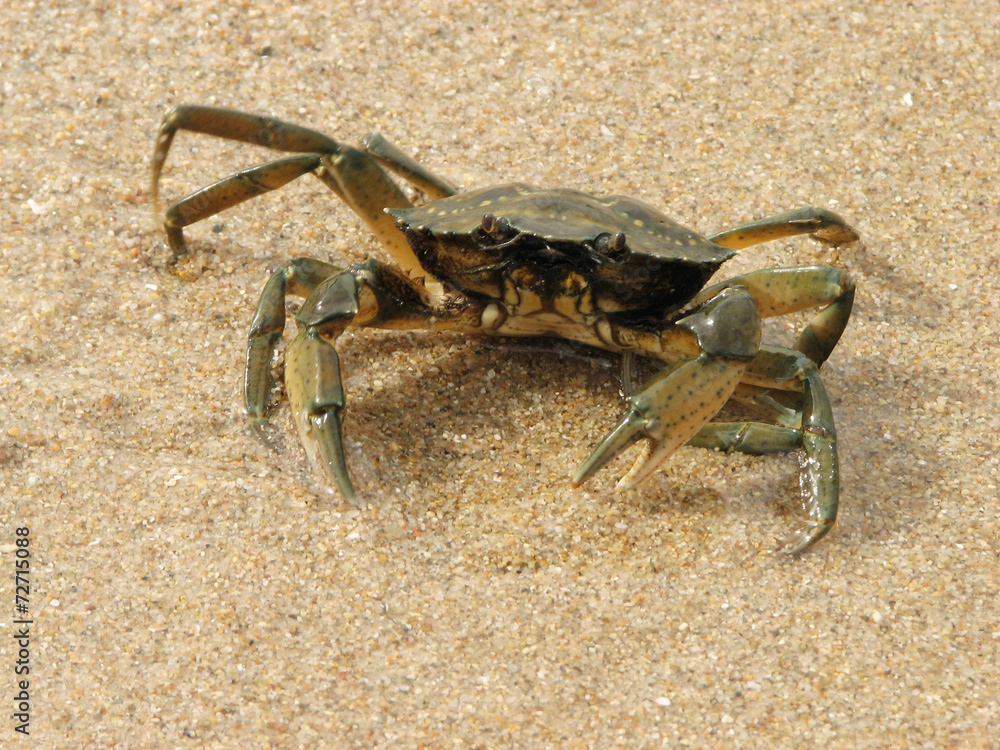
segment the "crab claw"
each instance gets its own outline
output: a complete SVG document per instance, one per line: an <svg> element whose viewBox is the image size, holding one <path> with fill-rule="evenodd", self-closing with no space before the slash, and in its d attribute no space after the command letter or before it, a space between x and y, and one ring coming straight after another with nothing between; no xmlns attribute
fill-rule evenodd
<svg viewBox="0 0 1000 750"><path fill-rule="evenodd" d="M335 349L312 328L305 328L288 348L286 372L286 387L301 439L312 462L320 464L343 495L350 502L356 495L347 470L342 435L342 413L346 403L339 357Z"/></svg>
<svg viewBox="0 0 1000 750"><path fill-rule="evenodd" d="M658 373L639 391L628 398L629 409L580 468L570 484L575 488L638 439L645 437L648 442L633 466L617 484L616 491L629 489L648 477L680 446L692 439L729 399L760 346L760 321L755 302L742 286L721 291L675 325L692 336L700 352L697 356L680 360Z"/></svg>
<svg viewBox="0 0 1000 750"><path fill-rule="evenodd" d="M680 446L688 442L730 397L746 367L746 362L726 360L703 354L696 358L678 362L657 375L641 390L627 399L629 406L627 411L579 469L571 482L571 487L576 488L623 451L641 438L646 438L646 444L633 466L617 484L615 490L621 491L629 489L648 477Z"/></svg>
<svg viewBox="0 0 1000 750"><path fill-rule="evenodd" d="M640 411L632 405L578 470L574 476L570 484L571 489L576 489L584 482L618 455L644 436L644 431L646 420Z"/></svg>
<svg viewBox="0 0 1000 750"><path fill-rule="evenodd" d="M308 419L312 427L321 462L346 500L351 501L356 497L347 469L342 438L342 422L339 410L316 415L309 415Z"/></svg>

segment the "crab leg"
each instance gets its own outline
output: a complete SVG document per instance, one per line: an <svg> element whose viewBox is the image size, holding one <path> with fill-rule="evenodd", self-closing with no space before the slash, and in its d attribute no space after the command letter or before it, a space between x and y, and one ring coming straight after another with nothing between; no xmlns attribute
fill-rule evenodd
<svg viewBox="0 0 1000 750"><path fill-rule="evenodd" d="M279 188L303 175L314 171L320 167L320 157L311 154L283 158L239 172L201 189L170 206L165 213L163 226L171 249L178 255L185 253L187 249L182 228L246 201Z"/></svg>
<svg viewBox="0 0 1000 750"><path fill-rule="evenodd" d="M833 351L848 323L852 310L856 286L847 271L828 266L797 266L793 267L764 269L739 276L705 288L691 301L693 306L706 302L727 288L742 286L753 297L762 318L788 314L816 307L822 307L803 330L794 346L819 365L823 364ZM788 411L779 407L776 412L759 389L742 387L736 390L736 398L771 416ZM626 396L631 394L634 369L634 357L630 351L623 354L621 382Z"/></svg>
<svg viewBox="0 0 1000 750"><path fill-rule="evenodd" d="M320 155L340 152L340 144L318 132L272 118L261 117L236 111L202 106L180 105L169 110L162 121L152 160L151 194L154 211L158 203L159 178L173 140L180 129L263 146L281 151L295 152L302 155L268 163L233 175L194 193L167 209L164 225L170 246L178 254L184 252L183 227L283 185L318 168Z"/></svg>
<svg viewBox="0 0 1000 750"><path fill-rule="evenodd" d="M457 189L445 180L435 175L403 152L379 133L375 132L360 138L361 145L366 152L374 157L382 164L417 187L432 200L450 197L456 194Z"/></svg>
<svg viewBox="0 0 1000 750"><path fill-rule="evenodd" d="M333 345L334 341L354 320L361 308L356 268L352 268L328 277L314 289L296 316L302 328L287 350L285 384L302 442L311 460L322 466L347 500L354 500L355 492L347 470L342 437L342 415L346 403L340 359Z"/></svg>
<svg viewBox="0 0 1000 750"><path fill-rule="evenodd" d="M710 422L702 427L694 437L688 441L688 445L727 452L738 452L756 455L787 452L799 449L802 444L801 432L797 429L757 422Z"/></svg>
<svg viewBox="0 0 1000 750"><path fill-rule="evenodd" d="M259 422L266 422L267 397L271 386L270 368L275 347L283 332L285 323L285 298L288 293L308 297L323 280L341 272L340 267L310 258L297 258L275 271L266 283L255 311L249 332L244 381L244 403L248 416Z"/></svg>
<svg viewBox="0 0 1000 750"><path fill-rule="evenodd" d="M331 154L339 152L341 144L317 131L269 117L265 117L227 109L195 105L179 105L171 109L165 114L157 137L152 164L152 194L155 202L159 177L173 140L178 131L189 131L261 146L275 150L305 154Z"/></svg>
<svg viewBox="0 0 1000 750"><path fill-rule="evenodd" d="M310 327L302 330L289 347L286 360L289 373L285 380L290 402L302 442L311 460L324 468L345 498L350 501L356 497L347 468L342 437L342 416L346 402L342 381L343 377L338 353L329 341L323 338L315 328Z"/></svg>
<svg viewBox="0 0 1000 750"><path fill-rule="evenodd" d="M855 241L860 238L856 231L843 219L835 213L826 209L814 207L803 207L778 215L740 225L706 237L711 241L719 245L734 249L740 249L771 240L804 234L811 234L815 240L836 245Z"/></svg>
<svg viewBox="0 0 1000 750"><path fill-rule="evenodd" d="M823 307L803 329L793 348L803 353L820 367L833 351L848 323L855 295L855 284L846 271L826 266L800 266L787 268L766 269L742 275L703 290L694 300L695 304L709 298L723 289L736 285L744 287L754 299L762 318L783 315L817 307ZM744 383L737 388L733 397L768 418L788 427L799 427L801 400L799 393L762 388Z"/></svg>
<svg viewBox="0 0 1000 750"><path fill-rule="evenodd" d="M809 323L800 335L794 347L808 356L819 366L826 361L845 329L851 313L855 292L855 285L847 271L827 266L798 266L794 267L765 269L738 276L705 289L694 298L692 304L697 305L717 295L721 290L735 286L743 286L756 302L759 313L762 318L788 314L816 307L824 307Z"/></svg>
<svg viewBox="0 0 1000 750"><path fill-rule="evenodd" d="M270 162L227 177L182 199L167 210L164 225L171 248L178 254L186 251L182 228L281 186L311 172L344 201L369 227L400 266L416 277L427 277L394 220L383 211L387 208L410 208L412 204L400 188L380 166L380 162L435 198L454 195L455 188L420 165L375 132L363 139L361 149L342 144L316 131L276 119L226 109L182 104L170 110L164 117L157 140L152 165L152 202L156 207L160 174L176 133L185 130L300 154Z"/></svg>
<svg viewBox="0 0 1000 750"><path fill-rule="evenodd" d="M799 554L829 532L836 520L839 498L839 464L836 433L832 409L815 362L800 352L780 347L762 346L760 352L747 369L743 381L767 388L801 391L800 434L801 446L804 450L800 478L805 516L805 524L794 532L780 547L780 551L790 554Z"/></svg>
<svg viewBox="0 0 1000 750"><path fill-rule="evenodd" d="M577 487L630 445L642 438L646 438L646 444L631 470L619 481L616 490L628 489L649 476L680 446L692 439L730 397L760 347L760 323L753 300L742 288L726 289L693 313L677 323L677 327L695 338L699 354L679 361L663 370L627 400L628 410L575 474L571 487Z"/></svg>
<svg viewBox="0 0 1000 750"><path fill-rule="evenodd" d="M247 356L246 406L249 414L263 416L269 383L269 367L274 345L281 332L285 292L309 295L296 316L300 329L286 354L285 385L302 441L311 460L322 466L347 500L354 499L355 493L346 465L342 433L342 417L346 403L340 359L333 344L348 327L376 327L387 329L478 330L484 306L473 303L458 309L433 307L424 286L387 264L371 259L343 270L317 261L302 258L275 272L266 286L251 330Z"/></svg>
<svg viewBox="0 0 1000 750"><path fill-rule="evenodd" d="M628 410L574 476L571 486L575 488L636 441L646 437L646 445L632 468L619 482L615 490L627 490L650 475L680 445L684 443L754 453L770 453L804 448L801 476L806 523L783 544L780 551L798 555L828 532L835 522L840 489L835 426L829 400L818 373L818 365L801 351L758 344L760 333L755 299L746 288L739 286L726 288L675 325L696 335L700 355L680 360L652 378L642 389L627 399ZM791 415L786 426L751 423L706 423L738 389L764 394L773 389L794 394L798 407L783 409Z"/></svg>

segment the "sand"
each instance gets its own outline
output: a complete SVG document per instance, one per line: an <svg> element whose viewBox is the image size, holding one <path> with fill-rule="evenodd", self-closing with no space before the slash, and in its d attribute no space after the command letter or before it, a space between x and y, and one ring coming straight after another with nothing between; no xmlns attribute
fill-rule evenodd
<svg viewBox="0 0 1000 750"><path fill-rule="evenodd" d="M795 0L784 3L568 3L365 3L18 3L3 9L0 72L0 547L7 572L0 583L1 746L50 748L139 747L989 747L1000 733L1000 526L997 522L1000 342L1000 34L997 3L830 3ZM350 404L345 430L360 503L347 505L308 466L281 395L264 439L241 413L242 356L253 306L269 271L300 254L344 264L381 252L353 215L315 180L305 180L190 228L191 256L173 266L149 198L149 162L160 117L174 103L212 104L265 113L314 127L346 142L377 129L437 172L466 188L513 180L639 197L704 233L811 203L836 210L858 227L862 242L834 250L801 237L744 250L719 276L779 265L826 262L848 270L859 284L853 320L822 374L835 408L843 466L840 524L809 553L790 561L771 552L798 521L798 469L795 457L722 455L684 447L644 486L613 495L623 458L572 494L566 482L621 411L615 357L577 347L414 332L357 331L341 340ZM165 202L272 156L259 149L182 133L161 180ZM13 572L22 537L31 553L29 607L17 616ZM29 675L17 676L19 619L28 618ZM15 730L20 679L28 679L28 739ZM768 340L789 340L802 318L769 325Z"/></svg>

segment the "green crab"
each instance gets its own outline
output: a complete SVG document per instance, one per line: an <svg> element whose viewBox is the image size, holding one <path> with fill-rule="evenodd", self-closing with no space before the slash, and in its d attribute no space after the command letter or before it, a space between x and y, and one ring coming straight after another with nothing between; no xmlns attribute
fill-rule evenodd
<svg viewBox="0 0 1000 750"><path fill-rule="evenodd" d="M268 117L202 106L177 106L164 115L151 168L154 207L161 171L176 132L184 129L295 154L231 175L177 202L167 210L164 225L170 246L178 254L185 250L182 228L309 173L321 180L368 224L396 265L373 259L344 268L310 258L296 258L272 273L264 288L251 323L246 358L244 398L248 415L265 420L273 353L284 328L286 294L306 298L296 316L300 328L286 355L285 384L305 449L348 500L355 496L345 459L341 428L345 397L336 340L348 328L422 329L502 336L555 336L622 354L626 365L637 355L660 361L663 369L626 399L624 414L571 478L575 489L635 442L644 442L636 460L615 489L626 490L648 477L682 444L757 454L801 450L802 522L780 549L797 555L826 534L836 522L839 490L837 444L833 413L818 371L847 327L855 286L845 270L815 265L760 270L705 287L718 268L740 248L801 233L835 245L859 238L844 220L828 210L808 207L704 236L682 227L653 207L623 196L599 197L568 189L540 189L518 183L460 192L412 160L376 133L362 139L360 147L346 146L316 131ZM761 344L761 319L811 308L820 308L791 348ZM750 406L764 421L712 422L712 418L730 398ZM416 208L385 169L401 176L431 200Z"/></svg>

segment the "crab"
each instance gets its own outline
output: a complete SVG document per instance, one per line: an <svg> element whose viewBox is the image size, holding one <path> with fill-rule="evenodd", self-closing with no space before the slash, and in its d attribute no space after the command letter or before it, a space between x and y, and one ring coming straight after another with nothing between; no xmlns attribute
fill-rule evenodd
<svg viewBox="0 0 1000 750"><path fill-rule="evenodd" d="M286 294L306 298L295 316L300 330L286 351L285 386L304 448L348 501L356 497L345 457L342 429L345 395L337 339L347 328L421 329L493 336L555 336L622 355L625 372L637 355L659 361L660 371L625 399L624 413L571 478L575 489L636 442L643 443L633 466L616 484L621 492L646 479L683 444L754 454L800 451L803 517L779 550L795 555L807 549L834 527L839 493L837 441L832 407L818 372L845 331L856 289L848 273L832 266L810 265L758 270L706 287L716 270L740 249L769 240L803 234L831 244L854 242L859 236L841 217L826 209L806 207L704 236L681 226L653 207L623 196L601 197L565 188L541 189L518 183L460 192L375 133L361 139L359 148L343 144L315 131L274 118L191 104L172 108L161 123L152 164L152 194L155 207L160 175L176 132L192 131L295 154L229 176L174 203L165 213L164 230L175 255L186 251L182 228L310 173L320 179L366 223L396 264L371 259L344 268L311 258L295 258L273 272L264 287L249 330L243 399L248 416L266 423L273 357L284 328ZM761 343L761 318L818 309L791 348ZM710 421L731 398L749 407L761 420L726 422ZM389 172L424 193L430 201L416 208Z"/></svg>

